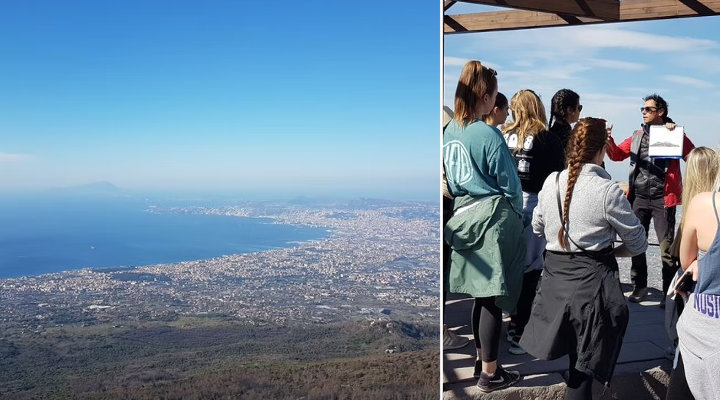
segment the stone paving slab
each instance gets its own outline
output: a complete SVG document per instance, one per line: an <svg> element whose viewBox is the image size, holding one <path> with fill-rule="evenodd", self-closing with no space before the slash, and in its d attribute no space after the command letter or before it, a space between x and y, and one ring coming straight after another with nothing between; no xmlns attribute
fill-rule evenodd
<svg viewBox="0 0 720 400"><path fill-rule="evenodd" d="M655 321L651 320L643 324L634 324L628 328L624 337L624 344L648 340L662 342L664 347L670 344L665 327L664 321L656 321L657 317L656 316L652 316Z"/></svg>
<svg viewBox="0 0 720 400"><path fill-rule="evenodd" d="M523 376L521 380L514 387L488 394L481 392L475 385L453 384L448 384L444 385L443 399L481 399L485 400L502 399L506 400L513 399L523 399L527 398L538 399L555 399L562 398L565 388L563 377L559 373L555 374L544 374ZM527 397L526 393L530 393L532 391L532 397Z"/></svg>
<svg viewBox="0 0 720 400"><path fill-rule="evenodd" d="M470 339L470 343L462 349L443 352L443 399L502 399L506 400L521 399L549 399L562 398L565 390L563 376L568 366L567 357L549 361L538 360L530 355L512 355L507 352L509 344L505 339L506 318L501 336L499 359L502 365L509 369L518 370L525 377L516 386L490 394L484 394L475 386L477 380L473 378L474 362L476 353L469 323L473 299L460 295L450 295L445 310L445 321L454 332ZM666 349L670 344L665 332L664 321L664 311L659 306L660 291L654 289L652 297L639 304L629 303L630 321L613 379L611 388L607 388L596 382L594 388L595 398L612 399L663 399L672 362L666 356Z"/></svg>
<svg viewBox="0 0 720 400"><path fill-rule="evenodd" d="M662 348L649 341L644 341L642 342L638 342L627 344L624 343L617 361L619 363L626 363L650 360L661 360L665 359L665 350Z"/></svg>

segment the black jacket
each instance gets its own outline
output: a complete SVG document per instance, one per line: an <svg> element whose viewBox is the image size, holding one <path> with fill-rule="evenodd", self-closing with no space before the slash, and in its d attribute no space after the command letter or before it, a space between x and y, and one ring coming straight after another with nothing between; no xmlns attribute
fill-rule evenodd
<svg viewBox="0 0 720 400"><path fill-rule="evenodd" d="M516 149L517 135L513 132L509 132L503 135L510 151L514 157L523 192L537 193L541 190L545 180L550 173L564 169L564 158L562 145L559 138L547 131L543 131L535 135L527 137L520 149Z"/></svg>
<svg viewBox="0 0 720 400"><path fill-rule="evenodd" d="M576 369L593 377L607 386L610 382L621 347L629 318L628 308L620 285L618 267L611 248L602 252L582 253L563 253L547 252L542 280L534 302L530 319L524 331L520 344L527 352L540 359L551 360L565 355L572 351L578 353Z"/></svg>

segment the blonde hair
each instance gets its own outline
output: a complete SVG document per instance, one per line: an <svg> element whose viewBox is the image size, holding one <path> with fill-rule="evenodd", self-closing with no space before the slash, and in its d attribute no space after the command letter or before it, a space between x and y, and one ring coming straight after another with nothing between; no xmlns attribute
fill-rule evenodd
<svg viewBox="0 0 720 400"><path fill-rule="evenodd" d="M719 154L714 150L708 147L701 146L695 148L688 153L685 170L685 181L683 185L682 196L682 210L680 224L681 227L685 221L687 207L694 196L699 193L713 190L718 176L718 172L720 167L718 158Z"/></svg>
<svg viewBox="0 0 720 400"><path fill-rule="evenodd" d="M543 103L533 90L526 89L518 92L513 96L510 102L510 108L513 114L513 121L503 126L501 131L504 133L513 132L517 134L518 138L516 149L521 149L527 136L535 135L544 130L547 130L547 122L545 109Z"/></svg>
<svg viewBox="0 0 720 400"><path fill-rule="evenodd" d="M482 101L482 97L486 94L492 95L497 87L496 71L482 65L480 61L473 61L466 62L461 73L456 90L454 103L455 109L454 118L460 126L464 127L471 123L474 119L481 117L481 113L479 107Z"/></svg>
<svg viewBox="0 0 720 400"><path fill-rule="evenodd" d="M719 147L717 151L716 149L716 163L718 167L717 176L716 174L716 179L713 186L712 191L720 191L720 149Z"/></svg>

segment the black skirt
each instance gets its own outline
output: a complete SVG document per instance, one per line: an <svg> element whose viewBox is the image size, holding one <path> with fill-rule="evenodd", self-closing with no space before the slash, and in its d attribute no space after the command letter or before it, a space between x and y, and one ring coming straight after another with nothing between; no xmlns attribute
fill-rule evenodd
<svg viewBox="0 0 720 400"><path fill-rule="evenodd" d="M541 283L534 301L530 319L519 344L528 352L539 359L552 360L576 351L579 358L574 368L593 377L606 385L610 382L628 322L628 308L620 286L617 262L611 248L599 252L569 253L547 252Z"/></svg>

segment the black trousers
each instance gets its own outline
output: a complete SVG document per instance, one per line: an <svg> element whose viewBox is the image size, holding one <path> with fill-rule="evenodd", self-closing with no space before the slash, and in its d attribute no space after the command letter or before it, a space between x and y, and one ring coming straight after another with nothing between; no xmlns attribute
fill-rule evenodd
<svg viewBox="0 0 720 400"><path fill-rule="evenodd" d="M690 390L685 377L684 365L681 356L678 356L678 360L676 368L672 370L666 394L666 400L695 400Z"/></svg>
<svg viewBox="0 0 720 400"><path fill-rule="evenodd" d="M649 199L636 196L632 204L633 210L648 234L651 219L653 220L655 230L659 241L662 266L663 292L666 292L672 279L678 268L677 264L673 262L673 258L670 251L670 248L674 239L675 229L676 206L665 207L664 198L654 199ZM632 257L631 272L631 280L636 288L643 288L647 287L647 265L646 252Z"/></svg>
<svg viewBox="0 0 720 400"><path fill-rule="evenodd" d="M569 367L567 384L567 388L564 400L592 400L592 391L593 377L577 370L575 367L578 359L576 346L571 347L569 354Z"/></svg>
<svg viewBox="0 0 720 400"><path fill-rule="evenodd" d="M538 284L541 277L542 270L537 270L530 271L525 273L523 279L523 287L518 301L516 314L511 315L510 327L515 328L515 338L519 340L522 335L530 317L532 305L536 294Z"/></svg>

